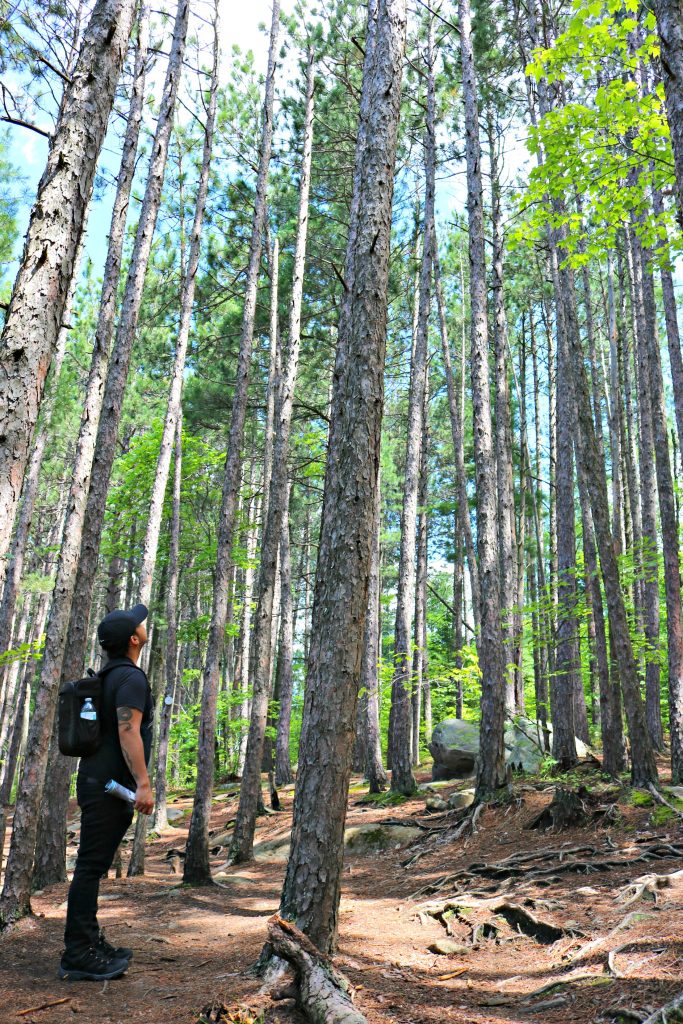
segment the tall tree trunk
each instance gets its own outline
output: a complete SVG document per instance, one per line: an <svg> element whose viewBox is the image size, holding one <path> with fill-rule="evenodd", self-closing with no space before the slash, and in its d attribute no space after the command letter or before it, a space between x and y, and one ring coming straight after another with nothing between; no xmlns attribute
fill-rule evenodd
<svg viewBox="0 0 683 1024"><path fill-rule="evenodd" d="M641 564L643 572L642 592L644 605L645 635L649 648L645 655L646 669L646 705L648 728L655 749L662 750L663 736L660 707L660 690L659 637L660 625L658 535L656 512L657 484L654 453L653 404L649 364L652 357L649 335L656 330L655 322L654 295L646 310L645 306L647 290L643 265L643 253L635 230L629 230L633 293L633 305L636 326L638 403L640 434L640 462L642 545ZM665 432L666 460L668 465L668 448Z"/></svg>
<svg viewBox="0 0 683 1024"><path fill-rule="evenodd" d="M422 419L421 461L418 492L417 551L414 626L414 644L412 674L412 764L418 766L420 758L420 728L423 691L426 678L425 668L427 663L425 638L426 634L427 589L428 567L428 522L427 507L429 483L429 421L428 371L426 371L426 380Z"/></svg>
<svg viewBox="0 0 683 1024"><path fill-rule="evenodd" d="M80 54L62 102L55 134L51 139L47 165L40 182L27 233L22 259L0 338L0 392L4 397L0 410L0 561L6 556L45 381L59 335L93 185L94 177L131 31L135 7L134 0L97 0L83 39Z"/></svg>
<svg viewBox="0 0 683 1024"><path fill-rule="evenodd" d="M264 446L263 501L263 520L266 522L273 462L274 422L275 417L276 389L280 373L281 346L279 336L278 313L279 291L279 241L276 235L269 254L270 266L270 294L269 365L266 404L266 416Z"/></svg>
<svg viewBox="0 0 683 1024"><path fill-rule="evenodd" d="M144 70L147 47L147 16L141 18L136 61L135 82L121 168L123 183L119 182L112 219L112 226L102 296L102 303L73 470L67 513L49 619L39 685L37 689L24 768L18 789L12 841L0 907L0 917L7 923L30 910L30 894L38 818L56 706L57 689L63 668L72 669L71 661L63 665L68 634L71 651L78 651L79 665L71 678L82 674L82 661L85 644L71 633L69 618L77 582L78 561L95 441L94 433L102 403L102 383L114 313L116 291L125 226L125 217L132 179L143 98Z"/></svg>
<svg viewBox="0 0 683 1024"><path fill-rule="evenodd" d="M594 427L587 380L578 330L573 326L568 332L571 347L570 353L579 426L579 448L582 466L589 494L609 616L610 634L622 688L631 744L632 764L631 773L633 785L646 786L657 781L657 769L655 756L647 728L644 705L641 698L637 667L633 652L611 529L604 463L600 459ZM572 314L571 304L566 309Z"/></svg>
<svg viewBox="0 0 683 1024"><path fill-rule="evenodd" d="M381 547L380 543L381 527L381 486L379 477L373 513L373 529L370 574L368 588L368 606L365 623L361 666L360 687L366 691L366 699L363 704L365 719L363 726L363 748L365 759L364 772L369 784L369 793L380 793L387 787L387 776L382 759L379 707L379 669L381 634L380 611L381 585Z"/></svg>
<svg viewBox="0 0 683 1024"><path fill-rule="evenodd" d="M505 676L504 646L501 629L495 457L492 433L488 355L487 289L485 259L485 235L477 86L471 31L470 0L458 0L464 104L465 108L470 277L471 335L471 364L477 504L477 544L479 560L481 603L479 643L479 663L482 674L480 744L476 789L477 800L482 800L505 784L504 743L505 689L503 684Z"/></svg>
<svg viewBox="0 0 683 1024"><path fill-rule="evenodd" d="M504 251L501 224L501 203L496 131L492 106L489 102L487 110L487 124L492 194L491 217L493 241L492 272L493 296L493 335L495 358L495 447L498 508L498 541L500 565L500 596L503 627L505 670L505 700L507 713L513 715L516 711L513 622L516 599L516 561L515 512L513 488L513 466L510 400L508 378L508 331L504 295L503 262Z"/></svg>
<svg viewBox="0 0 683 1024"><path fill-rule="evenodd" d="M677 521L670 458L659 340L657 329L654 282L650 261L650 254L642 249L641 242L636 240L642 262L643 311L645 321L649 326L645 340L647 350L646 365L649 370L649 382L652 417L652 424L661 525L667 624L667 648L669 715L672 781L676 786L683 781L683 633L680 559ZM651 736L661 721L660 706L651 706L648 693L648 720Z"/></svg>
<svg viewBox="0 0 683 1024"><path fill-rule="evenodd" d="M394 674L392 684L391 789L408 795L415 791L416 785L412 771L411 710L411 626L414 609L416 568L415 557L417 511L422 441L422 425L426 385L428 337L434 241L435 167L435 62L433 17L429 16L426 61L428 81L427 90L427 112L424 140L425 202L418 319L411 367L400 548L397 591L394 651Z"/></svg>
<svg viewBox="0 0 683 1024"><path fill-rule="evenodd" d="M391 216L406 26L405 0L379 0L369 6L368 23L373 45L366 45L354 179L354 196L345 277L348 293L340 313L338 348L333 381L332 410L316 580L313 624L304 707L291 848L281 900L282 915L296 922L321 951L332 951L336 941L343 855L343 842L370 571L382 420Z"/></svg>
<svg viewBox="0 0 683 1024"><path fill-rule="evenodd" d="M70 647L76 657L81 657L85 647L106 507L106 501L116 449L116 445L131 354L141 306L143 289L160 204L177 93L183 65L189 12L189 0L178 0L171 48L152 148L147 180L120 312L102 403L102 414L99 419L91 477L81 538L77 577L69 625ZM75 677L80 673L73 665L69 664L69 674Z"/></svg>
<svg viewBox="0 0 683 1024"><path fill-rule="evenodd" d="M177 651L179 556L181 487L182 477L182 409L179 409L175 427L174 454L174 471L168 566L168 582L166 600L166 632L165 689L159 720L155 772L155 802L152 826L153 831L161 832L168 828L167 805L167 767L169 738L172 716L174 695L177 685Z"/></svg>
<svg viewBox="0 0 683 1024"><path fill-rule="evenodd" d="M675 0L655 0L654 5L661 45L661 65L665 91L667 116L671 135L671 141L674 158L679 214L679 219L683 221L683 22L679 3Z"/></svg>
<svg viewBox="0 0 683 1024"><path fill-rule="evenodd" d="M277 725L275 769L275 781L277 786L288 785L292 780L290 760L290 732L293 690L293 641L294 619L291 571L290 529L288 516L284 514L282 518L279 551L280 556L281 600L280 631L276 675L276 689L279 694L279 711ZM285 507L289 506L289 488Z"/></svg>
<svg viewBox="0 0 683 1024"><path fill-rule="evenodd" d="M209 863L208 834L213 786L217 695L227 613L227 583L231 568L233 538L239 487L241 453L246 413L249 373L252 351L258 277L266 212L266 188L272 145L274 88L280 16L279 0L274 0L273 5L268 64L262 118L262 131L241 335L227 455L225 467L209 639L204 669L201 716L199 731L197 781L184 867L184 882L192 884L211 884L211 876Z"/></svg>
<svg viewBox="0 0 683 1024"><path fill-rule="evenodd" d="M480 602L479 575L474 542L471 528L464 458L464 425L459 406L452 365L438 252L438 247L435 239L434 250L434 274L444 366L446 378L455 466L456 490L459 524L463 532L466 548L471 581L473 612L477 631L479 626Z"/></svg>
<svg viewBox="0 0 683 1024"><path fill-rule="evenodd" d="M164 501L170 469L177 423L180 414L185 367L201 244L201 236L211 165L218 88L219 40L218 10L216 2L213 25L213 61L205 123L201 169L198 183L194 219L190 238L189 257L183 280L180 321L165 419L149 507L139 580L139 602L145 605L149 604L161 528Z"/></svg>
<svg viewBox="0 0 683 1024"><path fill-rule="evenodd" d="M287 514L289 440L301 336L301 313L308 224L311 162L312 158L315 69L313 49L309 47L307 58L306 97L303 148L299 193L299 204L289 328L289 344L281 384L277 389L276 412L277 424L273 452L273 462L267 513L261 547L253 644L250 654L250 678L253 690L252 705L245 763L231 851L232 860L239 863L251 858L260 790L261 770L267 714L271 688L273 611L279 543L283 519Z"/></svg>

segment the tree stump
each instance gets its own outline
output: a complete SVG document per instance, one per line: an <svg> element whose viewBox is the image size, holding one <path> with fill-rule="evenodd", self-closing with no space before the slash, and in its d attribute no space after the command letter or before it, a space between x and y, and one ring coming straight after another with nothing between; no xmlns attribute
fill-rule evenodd
<svg viewBox="0 0 683 1024"><path fill-rule="evenodd" d="M531 830L536 829L546 830L552 827L557 831L570 827L582 826L588 821L588 810L586 804L589 797L588 790L583 786L577 791L556 787L552 802L526 827Z"/></svg>

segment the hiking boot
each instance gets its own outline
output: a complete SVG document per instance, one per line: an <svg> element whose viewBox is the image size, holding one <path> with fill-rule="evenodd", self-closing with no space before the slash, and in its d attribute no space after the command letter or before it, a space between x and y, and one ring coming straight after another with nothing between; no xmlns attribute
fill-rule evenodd
<svg viewBox="0 0 683 1024"><path fill-rule="evenodd" d="M60 963L58 975L63 980L91 980L95 981L116 979L128 969L129 963L128 959L117 959L104 956L94 947L90 947L84 954L74 956L65 951Z"/></svg>
<svg viewBox="0 0 683 1024"><path fill-rule="evenodd" d="M104 931L100 931L98 940L95 942L94 947L96 951L106 958L119 960L124 959L130 961L133 956L133 950L128 947L115 947L105 939Z"/></svg>

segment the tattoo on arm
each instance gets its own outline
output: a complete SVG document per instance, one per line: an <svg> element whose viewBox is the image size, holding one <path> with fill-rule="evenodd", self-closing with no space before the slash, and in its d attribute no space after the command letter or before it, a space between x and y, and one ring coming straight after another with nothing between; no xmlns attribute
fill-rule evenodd
<svg viewBox="0 0 683 1024"><path fill-rule="evenodd" d="M132 709L126 706L117 708L117 716L119 727L119 729L128 732L132 730Z"/></svg>

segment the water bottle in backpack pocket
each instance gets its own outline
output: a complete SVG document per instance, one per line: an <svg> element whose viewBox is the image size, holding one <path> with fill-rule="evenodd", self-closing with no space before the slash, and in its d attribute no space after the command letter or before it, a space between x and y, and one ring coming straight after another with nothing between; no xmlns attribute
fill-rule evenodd
<svg viewBox="0 0 683 1024"><path fill-rule="evenodd" d="M102 680L99 673L90 672L88 676L73 682L63 684L59 692L58 715L58 741L60 752L68 756L81 757L88 756L96 752L101 743L101 730L100 717Z"/></svg>

